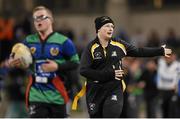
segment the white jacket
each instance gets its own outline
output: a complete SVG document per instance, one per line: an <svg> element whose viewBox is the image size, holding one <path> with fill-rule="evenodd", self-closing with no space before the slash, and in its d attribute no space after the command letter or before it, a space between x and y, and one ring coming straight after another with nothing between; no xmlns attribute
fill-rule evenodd
<svg viewBox="0 0 180 119"><path fill-rule="evenodd" d="M180 78L179 76L180 72L180 62L176 61L173 62L169 65L168 66L164 58L160 58L162 59L159 59L158 64L157 82L157 88L161 90L171 90L175 89L176 85L177 87L178 81Z"/></svg>

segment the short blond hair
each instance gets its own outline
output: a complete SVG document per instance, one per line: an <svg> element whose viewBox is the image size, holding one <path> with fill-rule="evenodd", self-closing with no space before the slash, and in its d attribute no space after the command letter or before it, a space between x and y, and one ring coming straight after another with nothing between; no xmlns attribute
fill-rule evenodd
<svg viewBox="0 0 180 119"><path fill-rule="evenodd" d="M50 16L53 21L53 16L52 11L48 8L44 6L38 6L33 9L33 14L37 11L41 10L45 10Z"/></svg>

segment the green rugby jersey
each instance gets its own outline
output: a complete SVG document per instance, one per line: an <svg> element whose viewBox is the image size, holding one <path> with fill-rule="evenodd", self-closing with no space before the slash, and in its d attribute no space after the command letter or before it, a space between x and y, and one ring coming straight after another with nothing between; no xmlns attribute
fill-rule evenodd
<svg viewBox="0 0 180 119"><path fill-rule="evenodd" d="M31 66L32 76L30 79L29 84L27 88L26 95L26 102L41 102L45 103L62 104L66 103L68 100L68 96L66 90L62 81L64 72L71 69L76 68L79 63L79 58L74 45L71 40L64 36L56 32L52 32L46 39L42 41L39 36L38 34L35 34L27 36L24 42L24 44L28 46L30 49L34 60L33 61L33 65ZM58 63L58 71L54 72L43 72L41 68L41 64L46 63L46 59L53 60L57 63Z"/></svg>

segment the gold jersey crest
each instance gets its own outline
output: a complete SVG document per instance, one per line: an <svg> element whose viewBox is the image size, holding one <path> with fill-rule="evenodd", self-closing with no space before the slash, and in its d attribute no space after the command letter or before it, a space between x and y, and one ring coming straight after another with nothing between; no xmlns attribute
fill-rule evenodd
<svg viewBox="0 0 180 119"><path fill-rule="evenodd" d="M57 48L52 48L51 47L50 52L52 56L57 56L59 53L59 49Z"/></svg>

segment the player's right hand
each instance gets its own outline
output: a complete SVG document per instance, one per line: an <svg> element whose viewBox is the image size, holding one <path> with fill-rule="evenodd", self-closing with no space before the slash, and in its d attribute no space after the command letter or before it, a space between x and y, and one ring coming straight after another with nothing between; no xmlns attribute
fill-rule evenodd
<svg viewBox="0 0 180 119"><path fill-rule="evenodd" d="M15 58L11 58L7 60L7 67L11 68L16 67L20 68L23 64L20 58L14 59Z"/></svg>
<svg viewBox="0 0 180 119"><path fill-rule="evenodd" d="M164 56L166 57L170 57L170 56L172 53L172 49L168 48L166 48L166 45L165 45L160 46L164 49Z"/></svg>

